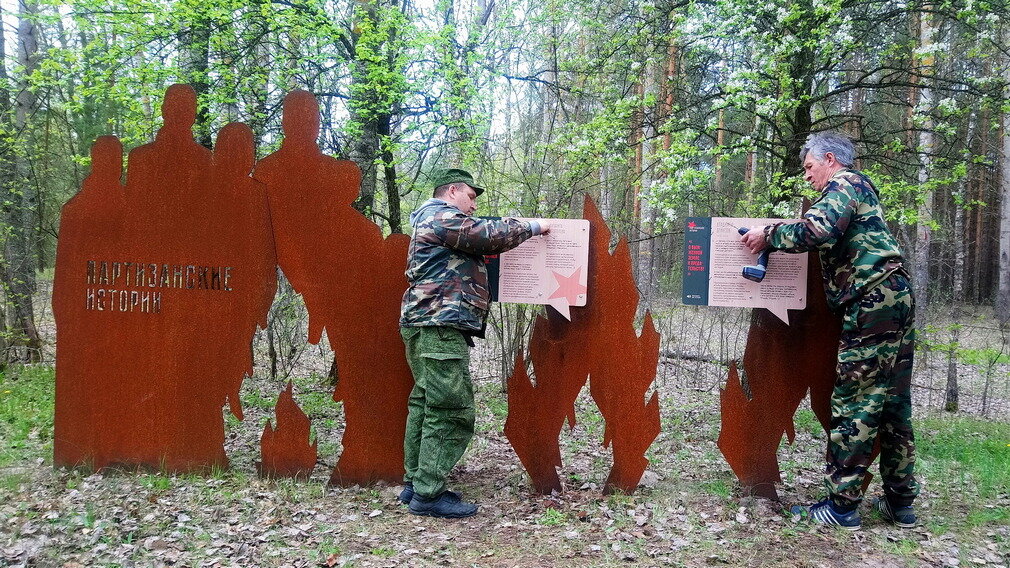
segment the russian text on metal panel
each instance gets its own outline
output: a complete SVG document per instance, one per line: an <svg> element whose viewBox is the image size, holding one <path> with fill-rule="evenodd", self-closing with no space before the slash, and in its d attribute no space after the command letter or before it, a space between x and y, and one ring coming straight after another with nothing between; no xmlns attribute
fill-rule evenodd
<svg viewBox="0 0 1010 568"><path fill-rule="evenodd" d="M196 144L191 133L196 114L196 94L188 85L174 85L167 90L162 110L164 122L154 142L134 149L128 157L125 185L121 184L122 146L114 136L99 137L92 149L92 169L81 190L62 210L53 299L58 334L54 464L98 470L114 466L187 472L227 466L221 408L227 402L235 416L243 416L238 392L244 376L252 373L251 341L257 326L263 326L276 287L275 260L265 188L250 177L254 159L252 132L243 124L229 124L220 131L214 152Z"/></svg>

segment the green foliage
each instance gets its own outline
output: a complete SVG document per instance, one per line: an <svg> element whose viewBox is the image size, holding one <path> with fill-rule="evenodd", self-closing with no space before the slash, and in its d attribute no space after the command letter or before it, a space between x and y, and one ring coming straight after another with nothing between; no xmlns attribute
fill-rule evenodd
<svg viewBox="0 0 1010 568"><path fill-rule="evenodd" d="M677 231L686 215L794 216L798 198L813 195L799 174L797 151L807 131L842 127L860 137L860 158L880 188L889 222L916 225L925 194L940 195L935 207L983 208L991 198L966 189L993 165L984 144L1006 111L1005 80L997 64L1006 7L985 2L938 6L930 15L941 33L932 46L923 46L914 24L923 14L923 4L822 1L748 3L740 0L686 3L572 1L413 4L376 0L366 2L194 0L73 0L67 3L42 2L38 19L43 55L36 70L23 76L42 101L24 130L0 120L0 134L18 156L28 157L40 197L31 230L41 245L40 265L51 264L59 210L87 174L89 146L98 135L117 134L128 150L152 139L161 124L159 104L166 85L185 80L200 87L198 133L211 133L232 120L248 122L258 136L260 156L274 150L281 140L280 107L283 94L300 87L317 94L322 112L320 141L325 152L375 166L380 176L395 176L392 199L414 204L428 196L421 172L446 161L472 169L492 189L481 204L481 213L570 216L578 212L582 191L598 199L617 237ZM375 219L396 213L379 198L360 207ZM925 125L933 130L936 145L921 148ZM659 275L665 291L677 288L667 269ZM13 88L21 70L8 60ZM923 163L930 164L925 183L918 180ZM933 226L944 224L944 212L938 210Z"/></svg>
<svg viewBox="0 0 1010 568"><path fill-rule="evenodd" d="M276 395L272 395L268 393L263 393L258 390L252 390L242 395L242 407L266 409L273 409L276 403Z"/></svg>
<svg viewBox="0 0 1010 568"><path fill-rule="evenodd" d="M497 396L486 398L486 404L494 417L498 420L503 422L507 417L508 412L507 401L504 397Z"/></svg>
<svg viewBox="0 0 1010 568"><path fill-rule="evenodd" d="M406 16L397 5L383 2L371 2L356 4L353 19L357 37L354 47L353 81L350 86L350 98L348 106L353 117L345 129L349 137L361 136L362 124L390 114L404 102L408 86L404 71L408 64L407 41L411 34Z"/></svg>
<svg viewBox="0 0 1010 568"><path fill-rule="evenodd" d="M159 492L167 491L172 488L173 484L172 478L168 476L159 474L147 474L139 476L138 483L143 487L152 491Z"/></svg>
<svg viewBox="0 0 1010 568"><path fill-rule="evenodd" d="M960 416L955 418L930 417L915 425L920 435L916 438L918 465L924 478L929 479L934 490L958 496L965 504L988 503L998 495L1010 493L1010 478L1005 473L1010 470L1010 424L986 421L977 418Z"/></svg>
<svg viewBox="0 0 1010 568"><path fill-rule="evenodd" d="M40 459L50 460L52 449L55 375L53 367L40 366L9 367L0 373L0 454L0 467L31 462Z"/></svg>
<svg viewBox="0 0 1010 568"><path fill-rule="evenodd" d="M973 348L959 348L957 352L960 360L965 363L980 367L988 367L997 364L1010 364L1010 355L1003 350L992 348L984 348L974 349Z"/></svg>
<svg viewBox="0 0 1010 568"><path fill-rule="evenodd" d="M817 438L823 437L824 433L824 429L819 421L813 411L807 408L798 408L794 416L794 424L797 430L805 431Z"/></svg>
<svg viewBox="0 0 1010 568"><path fill-rule="evenodd" d="M963 346L959 341L951 339L952 333L963 328L962 324L951 324L940 327L933 325L927 325L921 330L919 340L921 346L932 351L943 353L954 353L960 362L982 368L991 368L998 364L1010 364L1010 355L1004 349L991 347L975 348Z"/></svg>
<svg viewBox="0 0 1010 568"><path fill-rule="evenodd" d="M540 517L537 522L543 526L556 526L566 524L567 520L565 513L549 506Z"/></svg>
<svg viewBox="0 0 1010 568"><path fill-rule="evenodd" d="M900 539L888 540L885 549L894 554L901 556L914 556L920 549L920 545L918 541L906 538Z"/></svg>
<svg viewBox="0 0 1010 568"><path fill-rule="evenodd" d="M702 485L706 491L723 498L728 499L731 495L731 485L725 479L717 479L703 482Z"/></svg>
<svg viewBox="0 0 1010 568"><path fill-rule="evenodd" d="M372 549L371 549L370 553L381 558L389 558L396 555L397 551L395 549L388 547L377 547Z"/></svg>
<svg viewBox="0 0 1010 568"><path fill-rule="evenodd" d="M985 508L970 512L966 518L970 526L1001 525L1010 525L1010 508L987 505Z"/></svg>
<svg viewBox="0 0 1010 568"><path fill-rule="evenodd" d="M312 384L317 385L326 383L329 380L314 374L304 378L294 378L296 401L305 413L311 417L325 415L332 413L335 409L340 407L340 403L333 401L332 393L326 392L321 392L317 389L313 388L299 389L298 385L307 385Z"/></svg>

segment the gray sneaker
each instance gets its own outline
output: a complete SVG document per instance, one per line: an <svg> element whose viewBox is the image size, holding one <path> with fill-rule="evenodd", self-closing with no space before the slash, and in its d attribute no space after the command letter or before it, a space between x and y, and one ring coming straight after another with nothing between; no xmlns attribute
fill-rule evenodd
<svg viewBox="0 0 1010 568"><path fill-rule="evenodd" d="M892 507L889 501L886 497L881 497L876 500L874 507L881 515L885 520L896 526L903 528L911 528L916 525L917 519L912 506L896 507Z"/></svg>
<svg viewBox="0 0 1010 568"><path fill-rule="evenodd" d="M415 493L409 504L409 509L412 514L423 516L428 516L440 518L463 518L475 515L479 509L476 505L462 501L459 495L451 491L444 491L439 496L427 499Z"/></svg>

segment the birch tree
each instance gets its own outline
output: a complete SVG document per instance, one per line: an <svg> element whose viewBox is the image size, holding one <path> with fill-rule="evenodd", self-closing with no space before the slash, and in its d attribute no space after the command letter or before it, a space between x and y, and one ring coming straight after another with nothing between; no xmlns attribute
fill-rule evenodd
<svg viewBox="0 0 1010 568"><path fill-rule="evenodd" d="M932 224L934 201L934 194L930 180L933 156L936 151L936 139L932 115L934 96L930 82L936 63L934 36L935 32L934 23L930 4L923 4L919 19L918 69L914 72L921 77L916 109L921 117L917 148L920 162L917 172L917 177L922 195L919 205L913 266L914 282L919 309L917 325L921 327L926 323L930 300L929 284L931 251L933 233Z"/></svg>
<svg viewBox="0 0 1010 568"><path fill-rule="evenodd" d="M1005 327L1010 319L1010 109L1004 108L1002 114L1002 132L999 145L1001 151L1000 156L1000 194L998 288L995 306L995 312ZM1005 95L1004 100L1010 100L1010 57L1004 57L1004 69ZM1010 29L1005 29L1003 35L1005 45L1010 45Z"/></svg>

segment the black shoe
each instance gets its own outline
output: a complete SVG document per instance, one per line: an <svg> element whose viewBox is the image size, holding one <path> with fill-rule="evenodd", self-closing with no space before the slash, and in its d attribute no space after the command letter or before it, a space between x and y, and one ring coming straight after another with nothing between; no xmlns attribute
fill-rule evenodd
<svg viewBox="0 0 1010 568"><path fill-rule="evenodd" d="M412 499L414 495L414 490L412 482L406 482L401 492L399 493L398 498L399 502L403 504L409 504Z"/></svg>
<svg viewBox="0 0 1010 568"><path fill-rule="evenodd" d="M917 519L912 506L893 507L885 496L877 499L874 508L882 515L884 519L896 526L903 528L911 528L916 525Z"/></svg>
<svg viewBox="0 0 1010 568"><path fill-rule="evenodd" d="M475 515L479 509L476 505L462 501L459 495L451 491L445 491L436 497L427 499L415 494L409 504L409 509L412 514L423 516L428 516L440 518L463 518Z"/></svg>
<svg viewBox="0 0 1010 568"><path fill-rule="evenodd" d="M861 529L861 519L857 508L845 513L838 511L829 498L807 507L803 506L793 506L790 510L792 514L807 514L811 520L821 524L832 526L836 526L851 531L855 531Z"/></svg>

